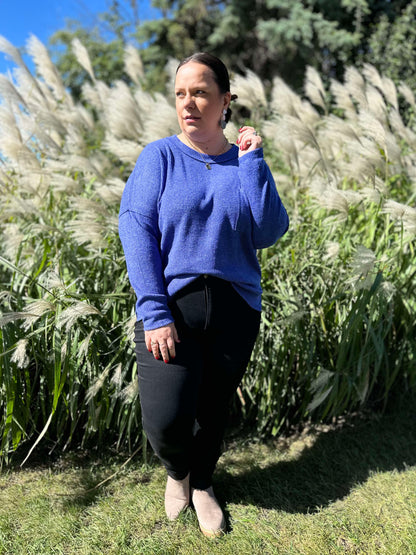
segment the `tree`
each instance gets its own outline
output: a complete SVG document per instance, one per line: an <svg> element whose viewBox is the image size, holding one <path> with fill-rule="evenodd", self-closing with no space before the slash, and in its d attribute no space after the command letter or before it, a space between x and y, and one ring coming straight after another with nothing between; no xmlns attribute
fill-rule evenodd
<svg viewBox="0 0 416 555"><path fill-rule="evenodd" d="M412 88L416 91L416 0L413 0L393 22L390 22L387 15L383 14L378 25L369 42L373 64L376 65L380 72L388 76L397 82L403 80Z"/></svg>
<svg viewBox="0 0 416 555"><path fill-rule="evenodd" d="M71 20L67 21L67 28L59 31L52 35L50 41L56 62L64 83L71 91L72 95L77 99L80 97L82 85L88 77L86 71L78 64L70 46L74 39L79 39L88 50L96 77L107 84L119 79L130 82L125 72L123 59L125 47L128 41L132 25L128 22L133 20L133 25L138 25L138 19L137 4L135 0L129 1L129 6L123 5L117 0L113 0L108 11L98 16L98 23L91 29L83 27L81 22Z"/></svg>
<svg viewBox="0 0 416 555"><path fill-rule="evenodd" d="M207 49L208 37L213 33L221 18L221 12L224 2L216 0L155 0L151 3L155 8L159 9L162 17L143 23L138 27L134 36L142 48L141 53L144 64L147 69L148 86L153 89L159 90L163 88L166 80L165 67L169 59L172 58L180 60L194 52Z"/></svg>
<svg viewBox="0 0 416 555"><path fill-rule="evenodd" d="M281 77L294 89L301 90L306 67L314 66L325 79L342 77L346 65L360 66L366 62L373 63L388 76L413 83L416 38L414 28L415 0L290 0L171 0L153 0L152 5L161 17L140 23L136 1L113 1L108 12L101 15L101 26L89 31L77 24L57 33L52 39L53 44L67 47L64 52L56 51L57 64L68 87L77 94L86 75L74 60L69 48L73 38L78 37L90 53L97 76L107 83L120 79L129 80L124 72L123 53L125 44L130 43L138 47L145 67L144 88L153 91L163 91L167 77L164 67L171 58L181 59L195 51L208 50L222 58L233 71L244 72L248 69L252 70L265 82L271 83L276 74Z"/></svg>
<svg viewBox="0 0 416 555"><path fill-rule="evenodd" d="M276 75L280 75L288 84L299 89L303 82L304 71L307 65L314 66L324 76L340 77L346 64L359 64L365 61L371 61L370 40L382 16L388 29L399 18L402 10L409 4L409 0L400 0L394 3L387 0L341 0L337 2L330 0L259 0L255 3L249 0L227 0L220 25L216 27L208 42L217 53L221 53L231 66L241 69L250 68L264 79L270 80Z"/></svg>

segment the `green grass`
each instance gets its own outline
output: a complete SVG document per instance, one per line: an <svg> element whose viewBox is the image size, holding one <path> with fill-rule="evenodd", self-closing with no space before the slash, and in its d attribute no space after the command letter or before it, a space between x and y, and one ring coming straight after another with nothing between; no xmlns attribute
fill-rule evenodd
<svg viewBox="0 0 416 555"><path fill-rule="evenodd" d="M172 524L164 517L163 500L165 477L164 470L153 461L143 466L137 458L122 468L122 461L108 456L87 457L73 453L52 463L37 464L23 469L10 469L0 477L0 554L7 554L217 554L325 554L329 553L380 554L411 554L416 552L416 405L411 397L392 408L382 416L356 416L330 426L307 429L288 438L266 444L241 439L235 440L221 459L216 477L216 492L225 509L230 531L220 540L207 540L199 532L194 512L190 509ZM116 477L97 488L93 487L117 471Z"/></svg>

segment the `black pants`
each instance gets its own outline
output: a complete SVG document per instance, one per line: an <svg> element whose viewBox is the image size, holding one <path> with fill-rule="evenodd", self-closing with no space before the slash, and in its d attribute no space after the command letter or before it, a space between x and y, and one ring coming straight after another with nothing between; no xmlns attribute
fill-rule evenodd
<svg viewBox="0 0 416 555"><path fill-rule="evenodd" d="M143 427L154 451L166 468L169 475L175 479L183 479L190 471L192 488L205 489L210 486L215 466L221 453L221 446L227 419L229 400L240 382L250 357L259 329L260 313L250 307L229 282L210 276L201 276L176 294L170 305L180 340L176 345L176 358L167 365L162 359L156 360L146 348L142 321L136 322L135 337Z"/></svg>

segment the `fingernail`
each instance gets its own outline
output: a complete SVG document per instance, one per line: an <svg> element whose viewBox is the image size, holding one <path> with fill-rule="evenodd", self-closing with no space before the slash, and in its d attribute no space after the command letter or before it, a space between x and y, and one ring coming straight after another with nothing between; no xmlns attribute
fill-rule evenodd
<svg viewBox="0 0 416 555"><path fill-rule="evenodd" d="M170 362L168 360L164 359L164 362L166 363Z"/></svg>
<svg viewBox="0 0 416 555"><path fill-rule="evenodd" d="M150 349L147 350L151 353L153 351Z"/></svg>
<svg viewBox="0 0 416 555"><path fill-rule="evenodd" d="M160 360L158 359L161 357L157 356L155 358L156 360Z"/></svg>
<svg viewBox="0 0 416 555"><path fill-rule="evenodd" d="M242 126L239 130L239 132L241 132L243 128Z"/></svg>

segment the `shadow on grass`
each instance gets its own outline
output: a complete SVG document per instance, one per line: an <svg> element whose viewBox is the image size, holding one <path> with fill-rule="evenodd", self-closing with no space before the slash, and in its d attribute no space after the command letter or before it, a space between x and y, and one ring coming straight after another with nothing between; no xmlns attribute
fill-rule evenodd
<svg viewBox="0 0 416 555"><path fill-rule="evenodd" d="M365 482L372 473L396 470L403 471L409 466L416 465L416 398L412 396L401 403L396 402L395 406L381 416L374 416L365 419L357 417L349 419L343 426L320 434L311 448L305 447L301 454L295 460L273 463L264 469L252 463L249 469L243 462L238 476L230 475L225 468L219 468L217 480L223 498L232 503L248 503L267 508L278 509L293 513L309 513L345 497L357 485Z"/></svg>

